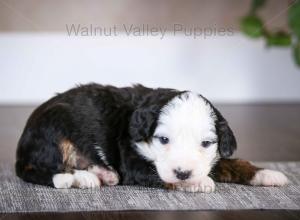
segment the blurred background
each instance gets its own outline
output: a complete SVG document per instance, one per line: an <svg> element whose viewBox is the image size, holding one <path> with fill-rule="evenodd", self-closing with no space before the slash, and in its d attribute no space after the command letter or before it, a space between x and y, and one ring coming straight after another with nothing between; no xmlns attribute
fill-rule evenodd
<svg viewBox="0 0 300 220"><path fill-rule="evenodd" d="M66 90L78 84L93 82L123 86L139 83L152 87L171 87L176 89L197 91L217 105L231 124L236 134L240 147L236 155L253 160L299 160L300 136L300 68L297 64L299 55L299 36L297 32L297 19L291 20L291 13L297 12L298 1L282 0L256 1L246 0L156 0L152 1L124 0L120 1L102 0L0 0L0 132L1 142L0 155L2 160L12 160L17 141L27 118L35 107L55 94Z"/></svg>

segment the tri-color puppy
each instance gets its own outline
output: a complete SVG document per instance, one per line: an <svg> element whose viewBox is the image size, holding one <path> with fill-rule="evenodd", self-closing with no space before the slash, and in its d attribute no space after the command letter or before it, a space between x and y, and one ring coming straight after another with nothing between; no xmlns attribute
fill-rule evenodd
<svg viewBox="0 0 300 220"><path fill-rule="evenodd" d="M151 89L138 85L131 87L119 88L94 84L90 84L75 88L63 93L59 94L36 109L29 119L19 142L17 152L16 172L19 177L28 182L52 186L56 188L92 188L104 185L139 185L155 187L163 187L194 192L209 192L214 191L215 187L214 181L267 186L281 186L289 183L285 175L279 172L255 167L247 161L235 159L225 159L231 156L236 148L236 140L227 122L220 113L209 101L199 94L187 91L179 91L171 89Z"/></svg>

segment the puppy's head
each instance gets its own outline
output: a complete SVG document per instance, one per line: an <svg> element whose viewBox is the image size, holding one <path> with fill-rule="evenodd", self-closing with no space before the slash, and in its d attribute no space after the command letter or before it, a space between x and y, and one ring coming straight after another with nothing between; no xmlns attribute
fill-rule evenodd
<svg viewBox="0 0 300 220"><path fill-rule="evenodd" d="M203 97L197 94L190 92L185 92L176 96L166 103L162 107L154 104L139 108L132 115L130 127L130 133L138 152L146 159L153 162L161 179L167 183L175 183L183 181L192 183L196 182L204 176L208 175L215 162L221 157L230 157L236 148L236 142L233 134L226 121L219 112L212 104Z"/></svg>

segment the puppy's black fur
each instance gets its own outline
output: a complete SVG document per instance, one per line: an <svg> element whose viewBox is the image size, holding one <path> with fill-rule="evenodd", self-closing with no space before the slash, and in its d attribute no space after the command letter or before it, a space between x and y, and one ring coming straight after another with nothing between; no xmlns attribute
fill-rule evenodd
<svg viewBox="0 0 300 220"><path fill-rule="evenodd" d="M89 163L115 170L120 174L120 184L132 185L163 186L164 184L159 177L152 163L146 160L137 153L135 143L141 141L150 141L154 131L161 108L174 97L179 95L183 92L171 89L151 89L138 85L131 87L119 88L94 84L89 84L72 89L56 96L40 106L33 112L28 121L18 144L17 155L17 161L15 166L17 175L26 181L39 184L53 186L52 178L54 174L66 172L66 167L63 161L63 156L59 146L64 139L70 141L84 158L88 158ZM229 157L236 148L236 142L233 134L226 121L219 112L213 107L217 117L215 123L219 144L219 152L222 158ZM97 153L95 146L100 146L105 156L105 162Z"/></svg>

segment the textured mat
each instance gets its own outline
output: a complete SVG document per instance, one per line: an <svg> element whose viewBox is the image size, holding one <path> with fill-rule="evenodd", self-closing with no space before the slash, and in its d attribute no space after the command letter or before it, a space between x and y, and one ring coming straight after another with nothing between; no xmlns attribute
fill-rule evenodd
<svg viewBox="0 0 300 220"><path fill-rule="evenodd" d="M218 210L241 209L300 209L300 162L287 162L283 163L255 163L261 166L279 170L285 173L291 181L291 185L284 187L260 187L246 186L234 184L217 184L216 192L208 194L171 191L160 189L126 186L104 187L97 190L69 189L58 190L53 188L26 183L19 179L14 175L13 166L5 164L0 164L0 212L4 213L19 212L53 212L88 211L130 210Z"/></svg>

